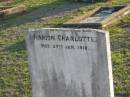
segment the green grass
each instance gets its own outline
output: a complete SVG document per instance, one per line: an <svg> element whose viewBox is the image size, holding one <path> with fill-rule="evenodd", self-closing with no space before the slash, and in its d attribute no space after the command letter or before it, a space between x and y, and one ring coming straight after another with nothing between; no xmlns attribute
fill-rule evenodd
<svg viewBox="0 0 130 97"><path fill-rule="evenodd" d="M59 16L49 19L45 22L42 20L37 19L34 21L29 21L27 17L25 16L29 16L27 14L36 10L37 10L42 7L46 8L50 8L54 7L54 8L60 4L68 3L68 4L73 2L69 2L62 0L14 0L14 2L10 3L0 3L0 5L14 5L25 4L27 7L27 13L23 16L18 16L12 17L7 20L3 21L0 21L0 73L0 97L31 97L31 85L29 72L28 67L27 58L27 54L25 45L24 34L25 29L30 28L52 27L57 27L59 26L66 21L70 19L80 15L87 11L96 7L99 6L111 5L111 4L115 5L130 2L129 0L114 0L112 4L106 3L96 3L91 5L87 5L82 7L78 10L73 12L65 12L65 14L61 16ZM121 94L127 96L125 97L130 97L130 80L130 66L127 65L130 65L130 48L127 46L130 46L130 32L119 26L124 24L120 24L120 25L109 28L111 39L112 52L113 70L114 75L115 91L117 95ZM130 19L130 15L129 15L124 18L123 23L127 24L127 23ZM117 97L121 97L122 96L117 96ZM22 22L25 21L27 22Z"/></svg>
<svg viewBox="0 0 130 97"><path fill-rule="evenodd" d="M0 5L1 6L14 6L21 5L22 4L26 6L28 10L31 9L31 10L36 8L40 8L39 7L53 3L53 5L55 5L59 4L63 2L63 0L13 0L13 1L9 3L5 2L1 2ZM64 2L65 2L65 1L64 0Z"/></svg>
<svg viewBox="0 0 130 97"><path fill-rule="evenodd" d="M120 97L129 97L130 95L130 84L129 86L130 82L130 31L129 29L129 31L127 31L123 28L119 26L115 27L112 27L110 30L111 41L112 53L113 70L114 78L115 89L115 93L118 95L123 95ZM130 16L130 15L128 16L129 18ZM129 28L130 29L130 26Z"/></svg>

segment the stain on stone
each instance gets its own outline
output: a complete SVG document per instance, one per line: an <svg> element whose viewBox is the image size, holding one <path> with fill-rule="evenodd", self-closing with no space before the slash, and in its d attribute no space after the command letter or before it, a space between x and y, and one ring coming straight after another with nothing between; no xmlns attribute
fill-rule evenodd
<svg viewBox="0 0 130 97"><path fill-rule="evenodd" d="M30 40L30 44L33 45L34 45L34 34L35 32L31 33L30 35L28 34L29 35L29 39L27 40Z"/></svg>
<svg viewBox="0 0 130 97"><path fill-rule="evenodd" d="M76 83L73 79L69 82L71 83L66 84L65 76L63 72L62 71L59 73L57 73L55 68L54 67L51 74L51 78L50 79L48 74L47 72L46 77L44 81L43 82L44 84L42 88L43 88L43 91L45 95L45 97L88 97L86 93L85 84L81 82L80 90Z"/></svg>

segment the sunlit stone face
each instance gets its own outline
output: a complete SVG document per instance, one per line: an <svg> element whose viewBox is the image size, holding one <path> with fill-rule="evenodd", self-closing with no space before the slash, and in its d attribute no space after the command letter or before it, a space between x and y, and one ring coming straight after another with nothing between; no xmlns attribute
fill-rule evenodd
<svg viewBox="0 0 130 97"><path fill-rule="evenodd" d="M40 29L36 30L30 29L26 34L26 41L29 54L30 69L31 73L33 90L33 97L113 97L112 75L111 68L111 61L110 56L109 41L107 32L102 31L98 30L86 29L65 29L61 28L51 29L47 28L49 29Z"/></svg>

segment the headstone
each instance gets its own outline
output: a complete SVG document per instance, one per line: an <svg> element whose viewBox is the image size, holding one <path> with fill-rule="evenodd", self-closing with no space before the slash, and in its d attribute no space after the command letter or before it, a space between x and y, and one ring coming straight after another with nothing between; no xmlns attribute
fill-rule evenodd
<svg viewBox="0 0 130 97"><path fill-rule="evenodd" d="M29 64L32 80L33 97L114 97L113 86L112 72L111 61L110 48L109 37L108 32L99 30L89 29L73 29L67 28L69 29L61 28L46 28L42 29L29 29L26 34L26 38L27 48L29 52L29 60L30 64Z"/></svg>

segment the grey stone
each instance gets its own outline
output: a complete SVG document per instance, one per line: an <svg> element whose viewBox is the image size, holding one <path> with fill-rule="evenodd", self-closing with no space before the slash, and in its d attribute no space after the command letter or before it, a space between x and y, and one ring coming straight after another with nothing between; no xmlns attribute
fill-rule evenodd
<svg viewBox="0 0 130 97"><path fill-rule="evenodd" d="M124 17L130 13L130 5L125 5L127 6L115 6L99 7L88 12L82 15L68 21L63 24L62 27L69 28L89 28L100 29L104 29L114 25L120 23L123 18Z"/></svg>
<svg viewBox="0 0 130 97"><path fill-rule="evenodd" d="M108 32L99 30L89 29L73 29L67 28L69 29L61 28L45 28L43 29L29 29L26 34L26 41L27 47L29 54L29 64L31 76L32 79L33 97L114 97L113 83L112 72L111 60L110 49L109 36Z"/></svg>

